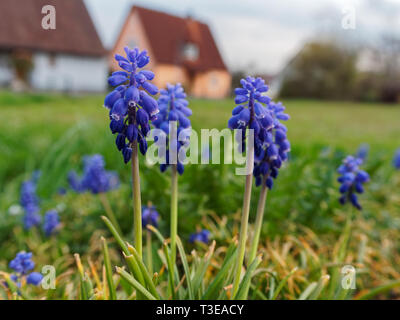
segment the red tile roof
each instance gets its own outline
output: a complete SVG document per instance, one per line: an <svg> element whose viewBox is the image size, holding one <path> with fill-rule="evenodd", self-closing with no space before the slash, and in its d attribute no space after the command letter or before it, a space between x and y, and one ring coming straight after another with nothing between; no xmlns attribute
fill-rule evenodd
<svg viewBox="0 0 400 320"><path fill-rule="evenodd" d="M132 12L136 10L142 23L153 53L158 62L177 65L183 65L195 71L199 71L211 69L220 69L227 70L225 65L209 28L206 24L190 18L182 18L161 12L134 6ZM182 47L188 43L195 44L199 50L199 55L197 60L193 61L186 61L182 54Z"/></svg>
<svg viewBox="0 0 400 320"><path fill-rule="evenodd" d="M0 0L0 49L19 49L40 50L54 52L61 52L79 55L101 56L106 53L86 8L82 0ZM42 18L46 15L41 13L42 7L46 5L53 5L56 10L56 30L44 30L42 27Z"/></svg>

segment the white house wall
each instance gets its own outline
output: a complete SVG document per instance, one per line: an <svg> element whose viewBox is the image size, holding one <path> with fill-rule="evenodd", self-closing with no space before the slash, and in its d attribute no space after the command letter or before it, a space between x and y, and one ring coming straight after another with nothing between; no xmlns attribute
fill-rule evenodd
<svg viewBox="0 0 400 320"><path fill-rule="evenodd" d="M106 58L74 56L63 54L57 54L53 55L46 53L35 53L33 57L33 68L30 77L30 85L35 89L49 91L88 92L101 92L105 90L107 86L108 67Z"/></svg>

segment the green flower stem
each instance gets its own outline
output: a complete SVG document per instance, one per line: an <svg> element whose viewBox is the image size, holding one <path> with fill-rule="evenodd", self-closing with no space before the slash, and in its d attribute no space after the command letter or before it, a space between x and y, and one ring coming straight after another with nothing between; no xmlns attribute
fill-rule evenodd
<svg viewBox="0 0 400 320"><path fill-rule="evenodd" d="M147 267L150 274L153 274L152 259L152 245L151 232L152 231L148 230L146 232L146 247L147 251L146 255L147 261Z"/></svg>
<svg viewBox="0 0 400 320"><path fill-rule="evenodd" d="M118 221L115 216L112 209L108 199L105 193L99 193L99 198L103 206L107 216L115 227L117 229L118 233L122 235L121 229L119 225Z"/></svg>
<svg viewBox="0 0 400 320"><path fill-rule="evenodd" d="M139 169L138 150L137 141L132 144L132 168L133 196L134 230L135 243L135 247L141 259L142 257L142 224L141 201L140 180Z"/></svg>
<svg viewBox="0 0 400 320"><path fill-rule="evenodd" d="M254 156L254 147L247 147L247 155L246 164L248 167L249 173L246 177L245 188L243 203L240 232L239 237L238 257L235 269L233 288L231 297L235 297L237 293L239 287L241 272L244 260L248 228L248 223L250 207L251 193L253 176Z"/></svg>
<svg viewBox="0 0 400 320"><path fill-rule="evenodd" d="M178 184L177 165L173 164L171 167L172 171L171 172L171 210L170 223L171 251L171 261L173 267L176 261L176 243L178 223ZM174 270L171 270L172 275L173 274Z"/></svg>
<svg viewBox="0 0 400 320"><path fill-rule="evenodd" d="M248 258L248 264L250 265L256 257L258 245L262 227L263 220L268 189L265 183L266 179L264 177L260 193L259 198L257 209L256 219L255 223L253 241L252 239L250 254Z"/></svg>

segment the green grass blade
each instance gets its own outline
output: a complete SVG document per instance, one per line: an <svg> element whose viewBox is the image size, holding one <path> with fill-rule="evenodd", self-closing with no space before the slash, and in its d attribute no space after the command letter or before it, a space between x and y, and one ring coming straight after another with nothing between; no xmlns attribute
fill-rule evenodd
<svg viewBox="0 0 400 320"><path fill-rule="evenodd" d="M325 275L323 276L322 276L318 282L318 283L315 289L312 293L309 298L309 300L317 300L319 297L323 289L327 283L329 281L330 277L329 275Z"/></svg>
<svg viewBox="0 0 400 320"><path fill-rule="evenodd" d="M216 243L217 242L213 241L209 249L205 255L201 260L199 265L193 278L193 289L196 295L200 298L201 294L198 293L201 292L201 285L203 281L204 277L205 274L210 262L215 249Z"/></svg>
<svg viewBox="0 0 400 320"><path fill-rule="evenodd" d="M168 279L169 289L169 293L172 297L173 301L175 299L175 295L174 276L172 272L173 272L174 268L172 268L172 263L170 257L170 253L167 245L165 241L163 245L163 246L165 258L166 258L167 265L168 271Z"/></svg>
<svg viewBox="0 0 400 320"><path fill-rule="evenodd" d="M110 260L109 255L108 246L105 238L103 237L101 238L102 242L103 252L105 269L106 271L106 277L109 290L109 299L112 300L116 300L116 290L112 275L112 269Z"/></svg>
<svg viewBox="0 0 400 320"><path fill-rule="evenodd" d="M235 244L231 244L231 245L228 249L226 256L220 270L214 279L208 287L202 298L202 299L206 300L215 299L215 297L218 297L218 293L223 289L224 281L228 278L228 274L233 265L233 262L236 257L237 253L237 247Z"/></svg>
<svg viewBox="0 0 400 320"><path fill-rule="evenodd" d="M149 289L153 296L154 296L158 299L160 298L152 279L152 277L139 255L136 249L132 246L128 245L128 247L129 251L133 254L138 264L145 281L146 282Z"/></svg>
<svg viewBox="0 0 400 320"><path fill-rule="evenodd" d="M129 283L139 292L145 297L149 300L158 300L135 279L127 272L121 268L120 267L116 267L116 269L117 273Z"/></svg>
<svg viewBox="0 0 400 320"><path fill-rule="evenodd" d="M307 287L301 294L298 299L299 300L307 300L307 299L310 295L315 289L317 286L317 282L312 282L311 284L307 286Z"/></svg>
<svg viewBox="0 0 400 320"><path fill-rule="evenodd" d="M366 300L371 299L377 295L388 291L398 287L400 287L400 280L396 280L391 282L390 282L378 287L373 289L366 293L361 295L356 298L358 300Z"/></svg>
<svg viewBox="0 0 400 320"><path fill-rule="evenodd" d="M246 300L247 298L247 293L252 277L253 274L256 269L261 262L261 256L258 256L251 264L245 274L239 286L238 292L237 293L234 297L233 299L236 300Z"/></svg>
<svg viewBox="0 0 400 320"><path fill-rule="evenodd" d="M276 289L272 298L272 300L275 300L287 282L290 277L297 271L297 268L295 268L283 279L282 279L278 285L277 289Z"/></svg>
<svg viewBox="0 0 400 320"><path fill-rule="evenodd" d="M186 280L188 288L189 299L192 300L194 299L194 294L192 284L190 271L186 256L181 240L178 235L176 241L177 247L179 252L184 269L185 274L186 276Z"/></svg>
<svg viewBox="0 0 400 320"><path fill-rule="evenodd" d="M125 242L119 234L116 229L108 218L102 215L102 219L114 237L114 238L126 256L130 256L131 255L129 250L128 247ZM143 285L145 285L144 277L143 276L138 265L137 261L133 258L134 259L127 259L128 266L130 270L136 279Z"/></svg>

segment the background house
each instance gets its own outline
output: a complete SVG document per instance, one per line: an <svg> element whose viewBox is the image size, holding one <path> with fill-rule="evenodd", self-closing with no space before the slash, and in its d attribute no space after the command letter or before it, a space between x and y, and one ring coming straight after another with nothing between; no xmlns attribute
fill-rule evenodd
<svg viewBox="0 0 400 320"><path fill-rule="evenodd" d="M18 86L22 84L36 90L75 91L91 91L95 92L105 90L108 68L106 53L96 31L92 21L82 0L0 0L0 86ZM53 5L56 10L56 30L50 29L46 30L42 28L42 19L47 14L42 14L42 8L46 5Z"/></svg>
<svg viewBox="0 0 400 320"><path fill-rule="evenodd" d="M222 98L229 94L231 86L231 76L226 67L208 26L203 23L189 17L183 18L164 13L134 6L129 13L109 58L110 67L114 71L120 69L114 59L115 53L124 54L123 48L127 46L132 47L146 48L151 58L150 68L156 73L155 83L159 88L164 87L168 83L181 83L191 95L198 97L215 98Z"/></svg>

